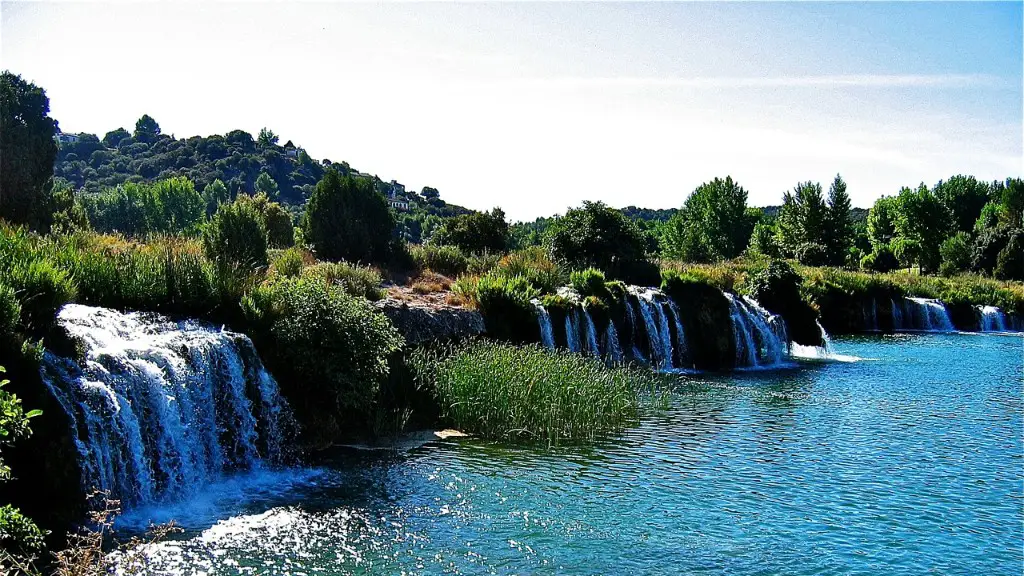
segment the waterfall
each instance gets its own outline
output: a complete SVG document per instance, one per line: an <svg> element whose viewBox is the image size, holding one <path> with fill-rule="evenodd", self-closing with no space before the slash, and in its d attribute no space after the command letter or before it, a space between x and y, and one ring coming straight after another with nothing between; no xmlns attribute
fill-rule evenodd
<svg viewBox="0 0 1024 576"><path fill-rule="evenodd" d="M533 303L537 311L537 315L541 339L542 344L546 348L551 349L555 349L555 343L552 324L550 315L544 307L538 301L534 300Z"/></svg>
<svg viewBox="0 0 1024 576"><path fill-rule="evenodd" d="M623 353L619 341L617 331L614 325L614 322L609 322L606 329L605 338L606 359L611 362L621 362L623 358Z"/></svg>
<svg viewBox="0 0 1024 576"><path fill-rule="evenodd" d="M955 330L945 306L940 300L910 297L905 299L904 304L906 308L904 318L909 316L911 320L911 325L902 327L908 329L928 331L939 331L950 332Z"/></svg>
<svg viewBox="0 0 1024 576"><path fill-rule="evenodd" d="M730 313L733 329L736 352L736 367L747 367L770 366L782 363L788 351L788 340L784 320L762 308L754 299L746 297L741 299L731 294L725 293L730 305Z"/></svg>
<svg viewBox="0 0 1024 576"><path fill-rule="evenodd" d="M903 329L903 322L902 305L898 306L894 300L891 300L891 314L893 330L896 331Z"/></svg>
<svg viewBox="0 0 1024 576"><path fill-rule="evenodd" d="M638 340L637 335L638 334L637 327L636 314L631 300L627 297L624 297L627 314L627 318L630 330L630 336L632 344L632 355L634 359L641 360L645 360L642 352L637 345Z"/></svg>
<svg viewBox="0 0 1024 576"><path fill-rule="evenodd" d="M126 506L185 497L225 473L252 469L281 462L285 440L295 432L295 424L273 378L266 372L249 338L195 322L173 322L159 315L123 314L112 310L71 304L59 311L58 322L85 348L82 362L46 352L41 369L43 380L69 417L82 466L84 490L101 489Z"/></svg>
<svg viewBox="0 0 1024 576"><path fill-rule="evenodd" d="M877 302L873 297L870 302L870 306L863 304L862 307L863 325L865 330L874 331L878 331L879 327L877 313Z"/></svg>
<svg viewBox="0 0 1024 576"><path fill-rule="evenodd" d="M673 348L667 320L660 302L655 301L656 292L652 289L639 289L635 293L638 299L642 316L644 320L651 353L651 362L657 368L673 368Z"/></svg>
<svg viewBox="0 0 1024 576"><path fill-rule="evenodd" d="M597 356L601 355L600 349L597 340L596 329L593 323L592 318L589 313L585 308L581 307L576 311L582 318L582 323L584 327L585 345L586 351L592 355Z"/></svg>
<svg viewBox="0 0 1024 576"><path fill-rule="evenodd" d="M678 307L670 297L667 302L673 317L677 335L677 346L679 361L681 365L683 363L688 352L685 333L681 319L681 313Z"/></svg>
<svg viewBox="0 0 1024 576"><path fill-rule="evenodd" d="M990 306L975 306L980 316L979 323L979 327L980 331L986 331L1007 332L1007 327L1006 316L998 307Z"/></svg>
<svg viewBox="0 0 1024 576"><path fill-rule="evenodd" d="M582 349L579 336L578 323L574 314L570 312L567 312L565 318L565 327L567 346L571 352L582 352Z"/></svg>

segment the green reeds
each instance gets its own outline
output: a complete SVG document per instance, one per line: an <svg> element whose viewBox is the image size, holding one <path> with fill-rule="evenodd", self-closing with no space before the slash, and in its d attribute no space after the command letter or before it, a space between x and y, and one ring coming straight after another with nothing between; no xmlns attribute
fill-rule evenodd
<svg viewBox="0 0 1024 576"><path fill-rule="evenodd" d="M477 341L441 352L418 351L413 359L423 385L434 387L445 417L458 429L487 438L524 439L554 443L570 440L585 440L626 426L636 421L645 407L664 402L665 396L658 388L653 373L625 367L607 368L601 360L569 353L551 351L535 345L517 346L486 341Z"/></svg>

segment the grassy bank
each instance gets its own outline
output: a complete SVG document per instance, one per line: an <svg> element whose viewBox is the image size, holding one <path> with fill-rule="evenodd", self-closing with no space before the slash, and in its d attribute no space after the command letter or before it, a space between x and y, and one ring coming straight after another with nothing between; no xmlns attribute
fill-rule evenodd
<svg viewBox="0 0 1024 576"><path fill-rule="evenodd" d="M456 428L487 438L524 439L554 443L561 441L587 439L623 427L637 418L645 406L655 405L664 400L651 373L625 368L607 368L600 360L573 354L552 352L533 345L520 347L492 342L479 341L442 352L423 352L413 358L423 385L434 386L444 416Z"/></svg>

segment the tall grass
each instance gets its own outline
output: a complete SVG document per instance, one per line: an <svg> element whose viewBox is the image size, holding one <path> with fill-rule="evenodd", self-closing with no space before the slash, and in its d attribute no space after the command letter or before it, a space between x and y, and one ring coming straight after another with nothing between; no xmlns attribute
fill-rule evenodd
<svg viewBox="0 0 1024 576"><path fill-rule="evenodd" d="M421 384L434 387L445 417L457 428L486 438L523 439L556 443L561 441L591 439L598 435L619 429L637 420L645 404L665 401L652 373L622 367L608 368L598 359L547 350L535 345L521 347L485 341L477 341L442 352L418 351L413 358Z"/></svg>
<svg viewBox="0 0 1024 576"><path fill-rule="evenodd" d="M349 295L362 297L375 301L383 298L384 292L381 287L382 283L382 276L378 270L370 266L355 265L344 262L323 262L302 269L302 278L320 278L329 284L338 285Z"/></svg>
<svg viewBox="0 0 1024 576"><path fill-rule="evenodd" d="M419 271L430 271L447 276L454 277L466 272L469 265L469 259L457 246L441 246L429 245L414 246L410 247L410 253Z"/></svg>

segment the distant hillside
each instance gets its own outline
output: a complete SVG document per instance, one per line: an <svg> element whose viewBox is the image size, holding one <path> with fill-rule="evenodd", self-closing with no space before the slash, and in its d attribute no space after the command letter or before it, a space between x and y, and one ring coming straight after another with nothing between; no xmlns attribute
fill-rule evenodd
<svg viewBox="0 0 1024 576"><path fill-rule="evenodd" d="M427 187L418 193L393 180L385 181L374 175L360 173L345 162L317 161L290 141L280 146L272 133L264 132L257 138L242 130L235 130L223 135L197 136L179 139L161 133L159 125L146 115L139 121L133 134L122 128L108 132L103 138L87 133L58 135L59 152L54 167L54 175L65 179L86 193L93 193L128 182L144 182L185 175L200 190L216 179L222 180L232 194L253 192L258 176L265 171L277 184L279 201L298 214L328 167L343 174L373 179L378 191L389 199L396 212L401 230L410 241L418 242L425 222L430 226L429 217L444 218L471 211L463 207L445 203L436 189Z"/></svg>
<svg viewBox="0 0 1024 576"><path fill-rule="evenodd" d="M851 210L851 215L852 219L855 224L859 223L866 222L869 209L853 207ZM781 206L766 206L761 208L765 215L774 218L778 216Z"/></svg>

